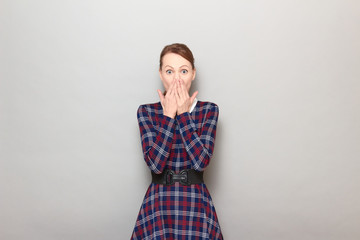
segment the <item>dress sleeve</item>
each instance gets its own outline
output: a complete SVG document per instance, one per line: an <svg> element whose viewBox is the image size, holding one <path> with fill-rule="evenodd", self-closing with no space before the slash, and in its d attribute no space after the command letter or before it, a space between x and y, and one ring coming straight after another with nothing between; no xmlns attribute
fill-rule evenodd
<svg viewBox="0 0 360 240"><path fill-rule="evenodd" d="M212 104L210 109L205 113L205 117L199 119L204 119L200 129L198 130L189 112L186 112L177 116L177 120L179 124L180 129L180 133L187 152L191 160L194 169L198 171L203 171L209 163L213 152L215 142L216 130L217 123L219 112L217 104Z"/></svg>
<svg viewBox="0 0 360 240"><path fill-rule="evenodd" d="M151 171L158 174L162 172L164 168L169 157L173 139L175 128L175 120L162 114L158 115L158 122L152 122L156 119L151 118L147 109L143 104L138 109L137 113L137 117L140 131L142 147L144 158L147 164Z"/></svg>

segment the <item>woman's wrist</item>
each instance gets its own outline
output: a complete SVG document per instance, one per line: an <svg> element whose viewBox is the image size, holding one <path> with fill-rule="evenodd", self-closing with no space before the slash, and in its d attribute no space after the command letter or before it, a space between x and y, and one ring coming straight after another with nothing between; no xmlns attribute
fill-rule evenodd
<svg viewBox="0 0 360 240"><path fill-rule="evenodd" d="M164 112L163 115L169 117L173 119L175 118L175 114L170 114L166 112Z"/></svg>
<svg viewBox="0 0 360 240"><path fill-rule="evenodd" d="M179 111L178 110L177 115L180 115L186 112L189 112L187 111Z"/></svg>
<svg viewBox="0 0 360 240"><path fill-rule="evenodd" d="M177 113L177 115L179 115L186 112L189 112L190 108L191 107L180 107L182 108L178 108Z"/></svg>

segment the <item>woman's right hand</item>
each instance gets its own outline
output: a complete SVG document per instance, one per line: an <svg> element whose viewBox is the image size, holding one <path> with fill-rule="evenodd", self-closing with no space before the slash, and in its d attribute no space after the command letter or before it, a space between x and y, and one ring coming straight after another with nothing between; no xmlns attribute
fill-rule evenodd
<svg viewBox="0 0 360 240"><path fill-rule="evenodd" d="M163 94L159 89L157 90L163 110L163 114L171 118L175 118L175 117L177 110L177 104L175 95L176 93L176 81L174 80L169 87L169 88L165 96Z"/></svg>

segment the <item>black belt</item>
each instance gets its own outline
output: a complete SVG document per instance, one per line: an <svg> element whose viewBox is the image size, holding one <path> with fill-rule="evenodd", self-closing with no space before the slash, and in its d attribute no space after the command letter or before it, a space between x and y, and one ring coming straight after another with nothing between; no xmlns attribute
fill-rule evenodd
<svg viewBox="0 0 360 240"><path fill-rule="evenodd" d="M204 182L203 179L203 172L200 172L193 169L185 169L176 174L173 170L167 169L160 174L156 174L153 172L151 172L152 176L152 183L154 183L166 185L172 185L176 182L178 182L183 185L199 184Z"/></svg>

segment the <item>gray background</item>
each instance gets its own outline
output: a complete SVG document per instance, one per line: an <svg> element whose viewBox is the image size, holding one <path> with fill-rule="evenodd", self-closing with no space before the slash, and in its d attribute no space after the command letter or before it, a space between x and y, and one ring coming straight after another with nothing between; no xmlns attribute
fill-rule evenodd
<svg viewBox="0 0 360 240"><path fill-rule="evenodd" d="M144 1L94 0L90 1L0 0L0 112L0 240L50 240L71 239L104 240L129 239L144 195L150 180L150 175L142 156L136 113L139 104L158 101L156 89L162 87L158 75L158 57L163 45L175 42L184 42L192 49L195 56L198 73L193 90L199 90L198 99L213 101L220 106L220 114L215 153L205 177L216 207L225 239L264 240L333 240L360 239L360 105L360 1L338 0L300 1L270 0L234 1Z"/></svg>

